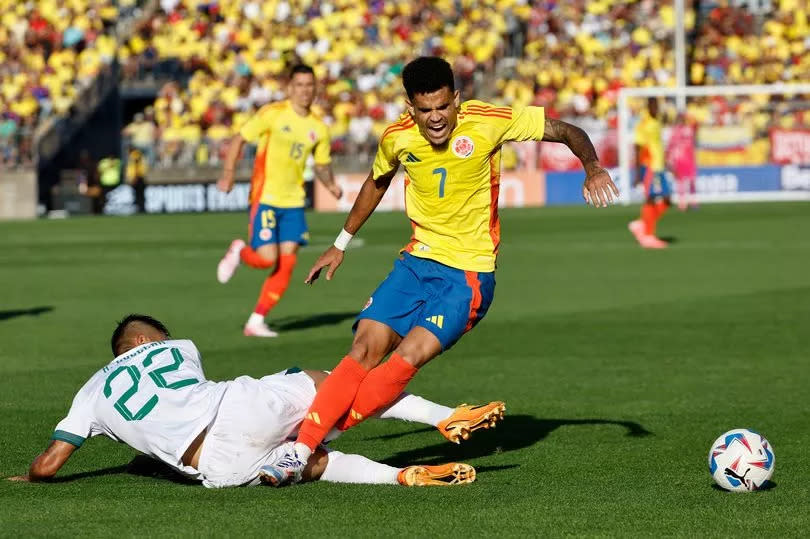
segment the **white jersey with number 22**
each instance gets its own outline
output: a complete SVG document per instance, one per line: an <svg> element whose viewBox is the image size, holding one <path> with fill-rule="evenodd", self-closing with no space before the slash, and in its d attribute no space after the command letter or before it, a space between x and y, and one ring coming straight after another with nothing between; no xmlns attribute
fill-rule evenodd
<svg viewBox="0 0 810 539"><path fill-rule="evenodd" d="M86 438L102 434L116 441L122 442L145 454L164 462L185 475L197 479L201 476L195 469L182 464L181 459L184 452L197 435L214 420L227 383L209 381L205 379L198 350L190 340L169 340L141 345L119 356L92 376L76 395L68 414L57 426L52 438L80 446Z"/></svg>

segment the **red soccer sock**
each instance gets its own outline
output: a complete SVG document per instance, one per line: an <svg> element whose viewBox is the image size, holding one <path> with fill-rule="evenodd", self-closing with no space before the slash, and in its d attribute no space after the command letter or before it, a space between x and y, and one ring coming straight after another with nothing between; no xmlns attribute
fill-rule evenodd
<svg viewBox="0 0 810 539"><path fill-rule="evenodd" d="M655 204L650 202L645 202L641 209L641 219L644 225L645 231L644 230L645 235L655 235L657 213Z"/></svg>
<svg viewBox="0 0 810 539"><path fill-rule="evenodd" d="M669 203L664 200L660 200L655 203L656 216L656 220L660 219L667 211L669 207Z"/></svg>
<svg viewBox="0 0 810 539"><path fill-rule="evenodd" d="M348 410L363 380L369 373L357 361L347 355L343 359L323 382L320 387L299 430L297 442L306 444L313 452L337 422Z"/></svg>
<svg viewBox="0 0 810 539"><path fill-rule="evenodd" d="M276 261L267 259L261 256L249 246L247 245L240 250L240 257L243 263L256 269L268 269L274 265Z"/></svg>
<svg viewBox="0 0 810 539"><path fill-rule="evenodd" d="M371 370L360 385L349 412L341 420L338 424L338 429L346 430L360 423L366 418L371 417L385 407L391 404L403 391L418 370L398 354L394 353L387 362Z"/></svg>
<svg viewBox="0 0 810 539"><path fill-rule="evenodd" d="M254 312L264 316L273 308L280 299L288 287L297 258L295 254L281 254L278 261L278 264L273 272L265 281L262 287Z"/></svg>

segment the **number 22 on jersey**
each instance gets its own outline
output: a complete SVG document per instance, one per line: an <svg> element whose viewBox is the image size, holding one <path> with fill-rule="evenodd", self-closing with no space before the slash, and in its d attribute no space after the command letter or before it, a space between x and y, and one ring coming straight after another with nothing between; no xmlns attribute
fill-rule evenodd
<svg viewBox="0 0 810 539"><path fill-rule="evenodd" d="M141 408L133 413L125 403L139 391L142 374L136 365L126 365L117 367L107 378L103 390L104 397L108 399L112 396L112 383L115 378L126 372L130 377L131 385L114 403L115 410L127 421L134 421L141 420L149 414L159 401L158 394L153 394ZM178 348L161 347L149 353L143 361L142 366L146 368L151 366L155 357L165 351L169 351L172 359L172 363L160 367L156 367L146 373L157 388L176 390L200 382L195 378L188 378L169 383L163 375L178 370L184 360Z"/></svg>

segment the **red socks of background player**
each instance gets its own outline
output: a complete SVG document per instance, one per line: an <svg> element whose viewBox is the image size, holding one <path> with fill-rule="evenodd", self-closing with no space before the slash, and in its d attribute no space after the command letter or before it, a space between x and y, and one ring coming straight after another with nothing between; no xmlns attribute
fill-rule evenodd
<svg viewBox="0 0 810 539"><path fill-rule="evenodd" d="M268 269L275 264L275 260L269 260L261 256L249 246L244 246L240 252L240 260L247 265L256 269Z"/></svg>
<svg viewBox="0 0 810 539"><path fill-rule="evenodd" d="M346 430L356 425L365 419L374 415L394 401L403 391L418 369L414 367L398 354L394 353L388 361L371 370L359 386L356 396L349 411L340 421L336 427L340 430Z"/></svg>
<svg viewBox="0 0 810 539"><path fill-rule="evenodd" d="M655 204L650 202L645 202L641 209L641 219L644 225L644 235L649 236L654 236L656 227L656 211Z"/></svg>
<svg viewBox="0 0 810 539"><path fill-rule="evenodd" d="M660 200L656 202L645 202L642 207L641 212L641 219L644 224L645 230L645 235L650 236L655 236L657 222L667 210L669 206L667 202L663 200Z"/></svg>
<svg viewBox="0 0 810 539"><path fill-rule="evenodd" d="M273 272L265 281L262 287L254 312L263 316L277 303L287 288L289 284L297 258L295 254L280 254L277 266Z"/></svg>
<svg viewBox="0 0 810 539"><path fill-rule="evenodd" d="M310 447L313 451L335 425L341 430L345 430L372 416L393 402L402 392L418 370L395 352L388 361L368 372L358 363L347 355L320 387L313 403L300 429L297 441Z"/></svg>

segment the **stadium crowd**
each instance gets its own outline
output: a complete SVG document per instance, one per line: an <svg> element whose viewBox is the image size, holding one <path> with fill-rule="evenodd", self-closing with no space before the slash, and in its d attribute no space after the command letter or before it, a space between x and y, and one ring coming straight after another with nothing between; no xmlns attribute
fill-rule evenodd
<svg viewBox="0 0 810 539"><path fill-rule="evenodd" d="M616 95L622 86L675 85L673 43L675 12L671 2L612 0L529 1L523 0L365 0L160 0L158 9L127 37L113 35L114 19L137 0L46 0L25 4L1 0L0 33L1 81L0 158L4 164L30 160L31 134L47 116L65 113L80 88L105 64L117 57L125 80L166 80L155 102L129 124L124 132L130 147L143 153L151 165L216 164L222 159L224 142L260 105L283 98L285 68L295 60L313 65L323 86L317 106L330 125L334 152L363 157L372 154L381 131L404 110L397 76L406 60L418 54L438 54L452 61L464 97L476 96L502 104L544 105L551 116L577 121L596 131L616 127ZM686 26L693 44L688 77L692 84L772 83L810 80L810 42L807 38L810 0L771 0L768 11L760 14L733 0L687 1ZM688 114L692 122L719 125L752 122L760 133L770 126L810 126L808 107L794 107L762 97L752 100L690 99ZM664 107L672 121L675 108Z"/></svg>
<svg viewBox="0 0 810 539"><path fill-rule="evenodd" d="M616 89L641 79L650 84L670 84L675 80L670 51L674 26L673 7L657 8L654 2L587 1L530 3L511 0L418 2L369 2L359 4L346 0L329 3L304 0L260 3L242 0L215 3L163 1L163 10L129 43L128 74L137 77L160 63L160 59L173 58L194 72L186 90L167 83L148 118L140 116L128 131L153 132L158 148L157 163L216 163L222 156L222 143L255 108L283 96L284 67L292 56L315 66L325 88L320 106L331 126L334 152L368 156L386 125L404 110L396 75L408 58L416 54L440 54L452 60L464 96L474 95L506 104L534 104L547 106L551 115L559 117L586 116L605 123L615 108Z"/></svg>
<svg viewBox="0 0 810 539"><path fill-rule="evenodd" d="M90 83L103 67L115 59L117 48L116 28L119 22L131 16L138 5L138 0L41 0L34 2L21 2L17 0L0 0L0 167L15 164L30 164L33 157L33 139L36 129L52 116L65 114L84 87Z"/></svg>

